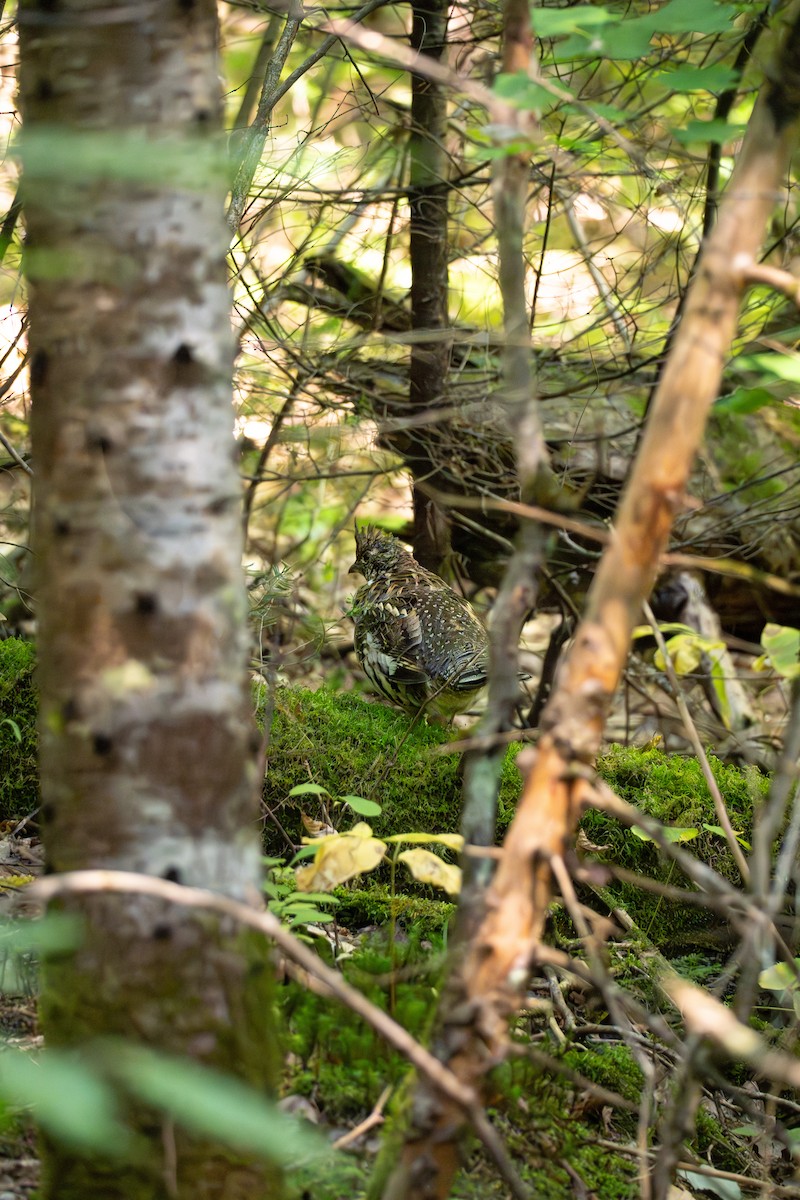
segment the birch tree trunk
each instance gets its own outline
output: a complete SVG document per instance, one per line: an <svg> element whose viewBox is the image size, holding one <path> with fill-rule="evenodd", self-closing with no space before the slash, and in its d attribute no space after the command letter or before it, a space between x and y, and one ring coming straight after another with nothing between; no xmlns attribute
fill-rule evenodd
<svg viewBox="0 0 800 1200"><path fill-rule="evenodd" d="M22 0L19 10L32 395L43 817L49 871L101 867L140 871L244 899L256 893L260 872L254 746L246 670L246 607L240 568L239 489L232 436L231 375L233 353L226 274L216 0L164 0L144 6L120 0ZM78 953L47 968L43 1004L44 1031L50 1045L77 1045L99 1035L118 1034L231 1071L262 1086L273 1071L265 972L231 924L143 897L105 894L71 902L86 918L87 934ZM132 1114L149 1151L136 1161L108 1164L53 1145L45 1152L47 1197L258 1197L275 1194L276 1183L264 1165L164 1128L154 1113Z"/></svg>

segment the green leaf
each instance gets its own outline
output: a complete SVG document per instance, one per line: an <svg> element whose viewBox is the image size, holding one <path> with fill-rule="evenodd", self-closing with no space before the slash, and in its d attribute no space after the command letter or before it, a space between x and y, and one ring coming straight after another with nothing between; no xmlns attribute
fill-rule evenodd
<svg viewBox="0 0 800 1200"><path fill-rule="evenodd" d="M690 841L696 839L699 835L699 829L695 827L675 827L665 826L661 829L665 841L672 843L681 843ZM632 826L631 831L636 837L643 841L651 842L655 840L638 826Z"/></svg>
<svg viewBox="0 0 800 1200"><path fill-rule="evenodd" d="M676 141L684 144L713 142L723 144L739 138L744 134L746 126L738 124L732 124L723 120L713 119L705 121L690 120L684 129L677 129L672 132Z"/></svg>
<svg viewBox="0 0 800 1200"><path fill-rule="evenodd" d="M289 920L289 929L302 924L309 924L328 923L334 920L333 914L310 905L305 907L292 905L287 907L284 916Z"/></svg>
<svg viewBox="0 0 800 1200"><path fill-rule="evenodd" d="M305 783L294 786L288 793L289 797L308 794L323 795L330 796L331 793L325 788L319 785L312 783Z"/></svg>
<svg viewBox="0 0 800 1200"><path fill-rule="evenodd" d="M761 643L768 655L775 671L786 679L793 679L800 677L800 630L790 627L785 627L770 623L766 625L762 633Z"/></svg>
<svg viewBox="0 0 800 1200"><path fill-rule="evenodd" d="M515 73L502 73L498 75L494 83L493 90L498 98L504 99L518 107L530 111L539 111L551 107L556 99L553 94L534 82L524 71Z"/></svg>
<svg viewBox="0 0 800 1200"><path fill-rule="evenodd" d="M620 20L619 14L611 12L602 5L576 5L568 8L545 8L538 6L533 9L531 15L535 34L541 38L549 38L611 23L618 24Z"/></svg>
<svg viewBox="0 0 800 1200"><path fill-rule="evenodd" d="M648 23L656 33L722 33L731 31L732 14L729 6L711 4L706 0L671 0L640 20Z"/></svg>
<svg viewBox="0 0 800 1200"><path fill-rule="evenodd" d="M319 892L304 892L296 894L298 901L305 903L323 903L329 906L338 906L340 903L339 899L327 893ZM289 904L290 905L296 901L292 900Z"/></svg>
<svg viewBox="0 0 800 1200"><path fill-rule="evenodd" d="M78 947L83 941L85 929L83 920L76 915L56 912L51 912L39 919L22 921L0 921L0 954L14 954L30 952L42 956L52 953L66 953Z"/></svg>
<svg viewBox="0 0 800 1200"><path fill-rule="evenodd" d="M775 398L770 392L763 388L755 388L739 387L727 395L719 398L714 405L714 413L748 414L775 402Z"/></svg>
<svg viewBox="0 0 800 1200"><path fill-rule="evenodd" d="M779 379L792 383L800 383L800 354L789 352L784 353L769 353L752 355L747 357L744 363L745 366L767 372Z"/></svg>
<svg viewBox="0 0 800 1200"><path fill-rule="evenodd" d="M738 78L738 73L731 68L722 64L716 64L706 67L699 67L686 64L682 64L671 69L656 73L649 77L651 81L667 87L671 90L683 92L702 91L713 93L721 92L735 84Z"/></svg>
<svg viewBox="0 0 800 1200"><path fill-rule="evenodd" d="M56 1139L73 1148L99 1153L106 1157L117 1157L129 1150L132 1141L130 1132L116 1117L117 1104L113 1088L89 1066L64 1051L48 1049L35 1056L7 1047L0 1055L0 1094L10 1104L31 1109L37 1122Z"/></svg>
<svg viewBox="0 0 800 1200"><path fill-rule="evenodd" d="M219 1141L246 1152L254 1152L287 1167L300 1158L323 1153L328 1146L310 1126L302 1125L281 1112L277 1106L248 1085L222 1072L191 1061L160 1054L142 1047L117 1046L108 1066L131 1094L139 1099L162 1110L191 1132Z"/></svg>
<svg viewBox="0 0 800 1200"><path fill-rule="evenodd" d="M653 30L642 18L615 24L607 24L588 34L577 32L556 46L554 60L560 63L575 60L603 57L613 61L632 61L646 56L649 52Z"/></svg>
<svg viewBox="0 0 800 1200"><path fill-rule="evenodd" d="M291 860L290 866L294 866L294 864L307 858L312 857L317 853L321 839L312 839L306 844L299 848Z"/></svg>
<svg viewBox="0 0 800 1200"><path fill-rule="evenodd" d="M0 720L0 727L6 725L10 727L12 734L17 742L21 744L22 736L18 723L13 719L7 717Z"/></svg>
<svg viewBox="0 0 800 1200"><path fill-rule="evenodd" d="M704 831L714 834L722 838L727 838L727 834L721 826L703 823L702 827ZM743 836L740 831L732 830L736 839L748 852L751 848L749 843Z"/></svg>
<svg viewBox="0 0 800 1200"><path fill-rule="evenodd" d="M379 816L382 810L381 805L371 800L356 796L347 795L340 798L341 802L347 804L353 811L359 815L367 817L372 817Z"/></svg>

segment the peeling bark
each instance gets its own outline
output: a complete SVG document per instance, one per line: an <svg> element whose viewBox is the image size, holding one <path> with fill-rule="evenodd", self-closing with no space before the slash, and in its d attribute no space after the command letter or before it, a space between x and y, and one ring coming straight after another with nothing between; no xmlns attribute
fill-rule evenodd
<svg viewBox="0 0 800 1200"><path fill-rule="evenodd" d="M226 278L225 181L214 0L161 0L144 19L126 0L23 0L19 11L33 411L42 791L47 860L51 872L96 867L140 871L245 899L259 887L260 863L253 733L246 670L246 603L240 563L239 490L232 437L230 304ZM42 1020L49 1045L74 1045L100 1035L119 1034L232 1071L263 1087L271 1075L274 1051L266 1039L268 1004L263 956L255 963L235 925L134 895L86 897L69 903L86 918L88 934L77 954L47 967ZM132 1118L149 1149L141 1160L110 1164L49 1145L46 1158L46 1196L163 1196L166 1150L158 1118L138 1111ZM199 1197L277 1194L270 1169L175 1131L175 1194Z"/></svg>
<svg viewBox="0 0 800 1200"><path fill-rule="evenodd" d="M498 869L486 895L486 917L451 980L434 1048L454 1073L471 1086L480 1086L488 1069L500 1062L507 1052L508 1019L521 1002L553 890L552 859L561 857L570 845L583 806L593 791L593 764L610 704L625 662L632 632L654 581L674 517L683 504L688 477L732 341L749 269L756 257L797 140L797 120L800 109L800 6L793 4L777 17L781 27L780 46L755 108L731 181L721 201L717 224L703 251L678 333L650 413L647 429L607 548L589 594L585 615L559 672L554 691L543 715L541 741L518 758L525 779L518 811L506 837ZM458 1143L465 1126L463 1116L423 1081L418 1081L410 1103L414 1123L393 1182L384 1193L386 1199L400 1197L398 1182L404 1176L407 1197L441 1200L448 1195L458 1161Z"/></svg>

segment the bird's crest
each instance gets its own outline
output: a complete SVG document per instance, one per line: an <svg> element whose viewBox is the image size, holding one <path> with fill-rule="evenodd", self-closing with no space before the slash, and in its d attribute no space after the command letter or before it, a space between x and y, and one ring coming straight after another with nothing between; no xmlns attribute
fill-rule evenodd
<svg viewBox="0 0 800 1200"><path fill-rule="evenodd" d="M374 526L369 525L355 529L356 557L350 572L356 571L370 579L390 569L405 556L410 557L400 542L393 536Z"/></svg>

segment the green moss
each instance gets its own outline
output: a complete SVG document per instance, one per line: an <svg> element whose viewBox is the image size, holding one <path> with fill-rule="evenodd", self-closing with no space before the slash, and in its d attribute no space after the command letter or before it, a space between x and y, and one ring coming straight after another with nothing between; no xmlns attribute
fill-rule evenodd
<svg viewBox="0 0 800 1200"><path fill-rule="evenodd" d="M598 759L598 770L603 779L622 797L666 824L690 826L703 822L717 824L712 800L699 763L696 759L667 754L658 749L639 749L612 746ZM754 805L767 794L768 780L754 768L737 769L709 755L712 772L725 800L734 828L749 830L752 825Z"/></svg>
<svg viewBox="0 0 800 1200"><path fill-rule="evenodd" d="M591 1049L570 1047L564 1052L563 1061L574 1070L595 1083L617 1093L627 1100L638 1103L641 1097L644 1081L641 1070L627 1046L619 1044L600 1044Z"/></svg>
<svg viewBox="0 0 800 1200"><path fill-rule="evenodd" d="M371 704L351 694L322 689L315 691L281 687L276 698L264 792L265 805L276 814L289 836L297 840L304 834L300 810L318 819L324 814L318 800L311 796L288 797L293 786L311 782L324 787L335 797L350 794L375 801L382 806L382 815L369 821L377 835L416 831L437 833L458 831L461 811L461 775L459 754L439 754L439 747L454 740L454 732L420 722L413 725L406 715L382 704ZM504 768L499 808L502 829L509 823L519 795L520 781L512 750ZM326 812L340 828L346 828L357 819L347 812L339 819L337 808L327 803ZM266 830L270 851L277 853L286 852L275 833Z"/></svg>
<svg viewBox="0 0 800 1200"><path fill-rule="evenodd" d="M697 835L685 843L685 850L739 887L742 880L723 836L713 830L719 821L698 761L669 755L658 749L639 750L613 746L598 760L598 772L621 797L666 825L697 830ZM624 909L644 934L662 951L701 943L714 937L711 932L719 917L703 906L676 903L627 883L615 883L603 891L610 904ZM656 881L683 888L690 887L679 868L653 844L600 812L592 811L586 814L581 824L590 842L603 848L598 857ZM754 768L737 769L710 756L710 766L723 797L734 829L749 843L756 807L765 799L770 782Z"/></svg>
<svg viewBox="0 0 800 1200"><path fill-rule="evenodd" d="M339 887L334 893L339 903L336 909L337 922L348 929L356 930L369 926L386 926L393 915L396 922L404 929L413 929L419 937L430 938L443 935L455 911L455 904L423 896L409 895L398 890L393 897L387 884L378 883L369 887Z"/></svg>
<svg viewBox="0 0 800 1200"><path fill-rule="evenodd" d="M38 698L33 676L35 664L35 653L32 644L14 638L0 641L0 723L0 760L0 820L18 819L33 811L38 804L37 735L36 723L38 707ZM21 741L17 740L14 728L8 721L14 721L21 736Z"/></svg>

